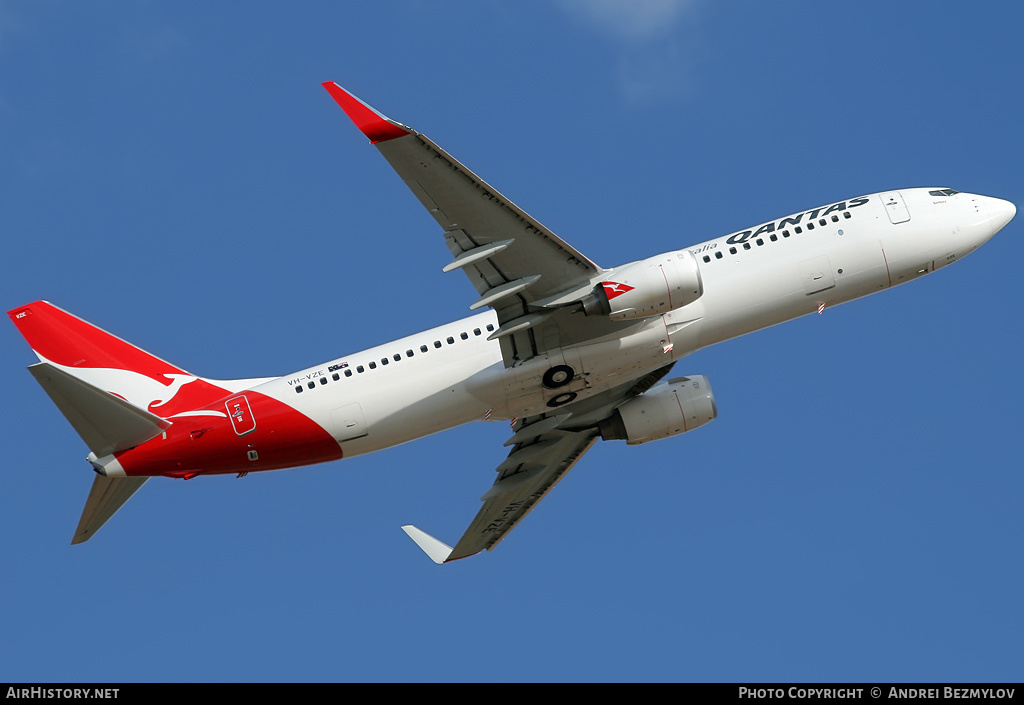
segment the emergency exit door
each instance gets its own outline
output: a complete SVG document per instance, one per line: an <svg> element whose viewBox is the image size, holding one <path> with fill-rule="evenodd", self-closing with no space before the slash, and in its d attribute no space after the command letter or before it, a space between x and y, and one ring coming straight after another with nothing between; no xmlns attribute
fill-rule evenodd
<svg viewBox="0 0 1024 705"><path fill-rule="evenodd" d="M891 223L896 224L909 221L910 217L909 211L899 191L884 192L880 195Z"/></svg>

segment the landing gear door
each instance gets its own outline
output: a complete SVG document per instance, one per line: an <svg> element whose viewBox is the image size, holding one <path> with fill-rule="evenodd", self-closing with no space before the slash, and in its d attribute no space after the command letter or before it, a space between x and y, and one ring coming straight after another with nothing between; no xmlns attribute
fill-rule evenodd
<svg viewBox="0 0 1024 705"><path fill-rule="evenodd" d="M884 192L880 196L885 207L888 216L892 224L897 224L909 221L910 217L909 211L899 191Z"/></svg>

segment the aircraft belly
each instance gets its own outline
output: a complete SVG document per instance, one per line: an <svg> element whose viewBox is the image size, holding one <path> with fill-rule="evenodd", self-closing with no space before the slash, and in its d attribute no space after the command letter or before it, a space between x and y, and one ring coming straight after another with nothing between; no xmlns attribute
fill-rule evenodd
<svg viewBox="0 0 1024 705"><path fill-rule="evenodd" d="M674 359L668 330L662 317L654 317L633 328L633 332L620 338L567 347L537 356L518 365L502 370L501 385L505 396L507 415L520 418L546 412L602 392L664 366ZM571 378L561 378L552 374L561 371L567 374L571 370Z"/></svg>

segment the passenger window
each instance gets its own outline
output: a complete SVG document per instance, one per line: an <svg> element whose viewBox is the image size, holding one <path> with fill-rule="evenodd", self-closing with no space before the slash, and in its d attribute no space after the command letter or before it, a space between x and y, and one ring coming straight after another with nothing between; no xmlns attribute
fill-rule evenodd
<svg viewBox="0 0 1024 705"><path fill-rule="evenodd" d="M710 256L706 255L704 257L703 255L703 260L705 263L709 263L710 261Z"/></svg>
<svg viewBox="0 0 1024 705"><path fill-rule="evenodd" d="M848 212L844 212L844 218L849 219L852 217L850 212L846 211Z"/></svg>
<svg viewBox="0 0 1024 705"><path fill-rule="evenodd" d="M763 239L759 238L758 238L756 242L757 245L759 246L763 246L764 242Z"/></svg>
<svg viewBox="0 0 1024 705"><path fill-rule="evenodd" d="M790 234L788 230L784 230L783 233L783 237L786 238L790 237Z"/></svg>
<svg viewBox="0 0 1024 705"><path fill-rule="evenodd" d="M719 259L723 258L723 255L721 251L717 251L715 252L715 256L718 260Z"/></svg>
<svg viewBox="0 0 1024 705"><path fill-rule="evenodd" d="M446 339L446 340L448 344L453 344L454 342L454 338L450 336Z"/></svg>
<svg viewBox="0 0 1024 705"><path fill-rule="evenodd" d="M307 387L311 390L315 388L315 383L311 381L307 385Z"/></svg>
<svg viewBox="0 0 1024 705"><path fill-rule="evenodd" d="M751 248L751 246L749 242L744 242L743 244L743 248L746 250L750 250Z"/></svg>
<svg viewBox="0 0 1024 705"><path fill-rule="evenodd" d="M410 349L406 351L406 356L410 358L413 357L414 353L413 350Z"/></svg>
<svg viewBox="0 0 1024 705"><path fill-rule="evenodd" d="M393 355L393 359L396 361L400 361L402 356L401 355L400 353L397 353Z"/></svg>
<svg viewBox="0 0 1024 705"><path fill-rule="evenodd" d="M370 361L372 362L368 363L368 367L371 369L376 369L377 365L376 366L376 362Z"/></svg>
<svg viewBox="0 0 1024 705"><path fill-rule="evenodd" d="M362 373L364 372L364 368L361 364L360 366L357 366L357 372L361 374Z"/></svg>
<svg viewBox="0 0 1024 705"><path fill-rule="evenodd" d="M300 385L298 386L296 386L295 389L296 393L300 393L303 391L303 387Z"/></svg>
<svg viewBox="0 0 1024 705"><path fill-rule="evenodd" d="M388 365L389 363L388 357L387 359L386 357L381 359L381 364L384 365Z"/></svg>
<svg viewBox="0 0 1024 705"><path fill-rule="evenodd" d="M823 218L819 220L819 224L824 227L825 225L826 227L827 223L826 219Z"/></svg>
<svg viewBox="0 0 1024 705"><path fill-rule="evenodd" d="M325 385L329 382L328 381L326 377L321 377L320 379L320 383L321 385Z"/></svg>
<svg viewBox="0 0 1024 705"><path fill-rule="evenodd" d="M809 230L813 230L815 226L813 222L808 222L807 225L807 229Z"/></svg>
<svg viewBox="0 0 1024 705"><path fill-rule="evenodd" d="M494 328L493 324L489 324L485 327L488 332L492 332L494 329Z"/></svg>
<svg viewBox="0 0 1024 705"><path fill-rule="evenodd" d="M832 222L837 222L839 221L839 217L837 215L833 215L831 216Z"/></svg>
<svg viewBox="0 0 1024 705"><path fill-rule="evenodd" d="M730 254L734 254L733 255L737 254L737 251L735 247L730 247Z"/></svg>
<svg viewBox="0 0 1024 705"><path fill-rule="evenodd" d="M336 372L332 374L332 378L334 381L338 381L340 378L339 374Z"/></svg>
<svg viewBox="0 0 1024 705"><path fill-rule="evenodd" d="M351 369L346 369L345 372L345 376L347 377L351 377L352 375L353 374Z"/></svg>
<svg viewBox="0 0 1024 705"><path fill-rule="evenodd" d="M425 345L421 345L420 347L420 351L423 353L425 353L428 351L428 347Z"/></svg>
<svg viewBox="0 0 1024 705"><path fill-rule="evenodd" d="M481 335L481 331L479 328L475 328L473 332L475 336L479 336Z"/></svg>
<svg viewBox="0 0 1024 705"><path fill-rule="evenodd" d="M777 235L773 233L770 237L770 239L772 242L776 242L778 239Z"/></svg>
<svg viewBox="0 0 1024 705"><path fill-rule="evenodd" d="M434 341L434 347L437 348L441 348L442 346L441 342L439 341Z"/></svg>

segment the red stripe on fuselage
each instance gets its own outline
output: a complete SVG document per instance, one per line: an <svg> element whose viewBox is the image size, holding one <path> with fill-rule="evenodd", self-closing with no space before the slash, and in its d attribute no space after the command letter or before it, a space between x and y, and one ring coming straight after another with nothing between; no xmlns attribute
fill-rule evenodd
<svg viewBox="0 0 1024 705"><path fill-rule="evenodd" d="M281 469L341 459L342 452L338 442L321 426L305 415L284 403L263 394L249 390L244 393L250 407L256 430L239 435L226 414L223 398L196 411L221 412L216 416L182 416L170 419L174 425L163 435L135 448L117 454L117 458L128 476L151 476L190 477L200 474L219 474ZM255 452L256 460L250 459L250 452Z"/></svg>

